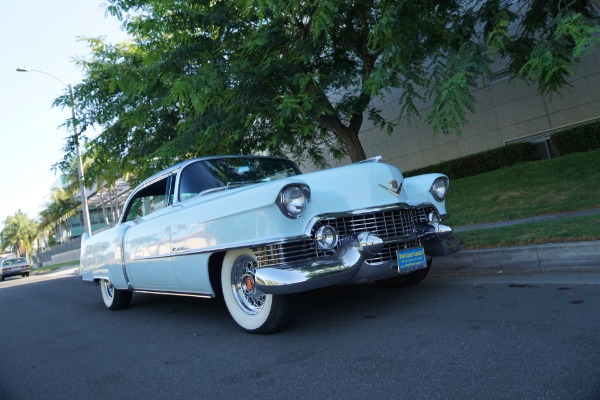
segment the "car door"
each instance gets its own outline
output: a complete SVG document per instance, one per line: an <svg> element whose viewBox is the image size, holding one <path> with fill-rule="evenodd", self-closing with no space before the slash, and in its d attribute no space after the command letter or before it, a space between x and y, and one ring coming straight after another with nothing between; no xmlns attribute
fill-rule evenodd
<svg viewBox="0 0 600 400"><path fill-rule="evenodd" d="M172 260L171 241L171 224L173 208L172 203L172 174L155 180L139 190L131 199L127 207L125 221L133 221L132 226L126 232L123 245L124 251L124 257L128 278L134 289L140 289L160 291L176 291L181 287L174 272Z"/></svg>

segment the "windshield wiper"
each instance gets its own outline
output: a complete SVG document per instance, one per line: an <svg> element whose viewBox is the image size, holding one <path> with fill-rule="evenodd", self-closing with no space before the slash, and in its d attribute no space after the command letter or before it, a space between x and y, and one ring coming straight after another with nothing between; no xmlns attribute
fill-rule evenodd
<svg viewBox="0 0 600 400"><path fill-rule="evenodd" d="M224 186L213 188L208 189L203 191L199 194L200 196L211 193L240 187L252 184L260 183L262 181L241 181L239 182L229 182Z"/></svg>
<svg viewBox="0 0 600 400"><path fill-rule="evenodd" d="M232 188L249 185L259 183L263 181L259 180L256 180L254 181L244 181L232 182L228 182L226 186L228 188Z"/></svg>

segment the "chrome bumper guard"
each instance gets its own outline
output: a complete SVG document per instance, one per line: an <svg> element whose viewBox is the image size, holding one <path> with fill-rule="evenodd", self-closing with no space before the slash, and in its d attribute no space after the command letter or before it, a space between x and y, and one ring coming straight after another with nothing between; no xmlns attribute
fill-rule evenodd
<svg viewBox="0 0 600 400"><path fill-rule="evenodd" d="M458 235L454 234L451 227L436 221L437 222L425 222L416 226L416 233L420 236L422 244L427 254L433 257L446 256L457 252L463 250L464 246L462 240Z"/></svg>

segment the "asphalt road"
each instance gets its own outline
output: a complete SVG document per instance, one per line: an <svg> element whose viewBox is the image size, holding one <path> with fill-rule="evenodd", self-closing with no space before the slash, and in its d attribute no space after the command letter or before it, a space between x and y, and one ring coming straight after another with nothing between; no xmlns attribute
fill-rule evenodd
<svg viewBox="0 0 600 400"><path fill-rule="evenodd" d="M406 289L384 289L369 285L331 288L297 296L297 315L291 328L278 334L261 337L240 332L220 301L145 295L136 295L130 309L114 312L104 309L98 288L69 275L9 279L0 283L0 399L260 399L266 398L393 399L600 399L600 272L587 271L579 273L541 273L514 276L434 275L417 287Z"/></svg>

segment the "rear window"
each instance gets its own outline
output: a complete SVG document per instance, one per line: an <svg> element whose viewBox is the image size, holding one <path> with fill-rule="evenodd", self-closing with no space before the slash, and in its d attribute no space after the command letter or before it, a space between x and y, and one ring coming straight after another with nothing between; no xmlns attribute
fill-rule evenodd
<svg viewBox="0 0 600 400"><path fill-rule="evenodd" d="M26 263L26 259L24 258L18 258L14 259L8 259L4 261L2 265L5 266L15 265L21 263Z"/></svg>

